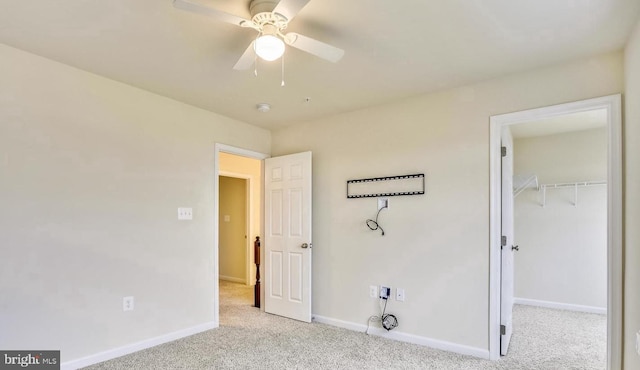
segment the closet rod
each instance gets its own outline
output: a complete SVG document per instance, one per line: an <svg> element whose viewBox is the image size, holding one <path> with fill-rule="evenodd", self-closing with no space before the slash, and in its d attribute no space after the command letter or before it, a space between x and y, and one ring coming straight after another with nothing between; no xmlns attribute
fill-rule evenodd
<svg viewBox="0 0 640 370"><path fill-rule="evenodd" d="M544 184L540 185L540 190L542 193L542 201L541 206L545 208L546 202L546 192L547 188L555 189L558 188L566 188L570 187L574 188L574 200L573 205L577 207L578 201L578 187L584 187L593 186L606 185L606 181L582 181L580 182L561 183L549 184Z"/></svg>

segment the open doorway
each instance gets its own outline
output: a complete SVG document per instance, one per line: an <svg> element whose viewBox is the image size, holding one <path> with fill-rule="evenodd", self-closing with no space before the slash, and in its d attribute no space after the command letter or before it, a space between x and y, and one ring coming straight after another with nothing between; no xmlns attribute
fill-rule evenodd
<svg viewBox="0 0 640 370"><path fill-rule="evenodd" d="M238 167L227 167L231 161L251 162L260 167L260 174L252 176L257 181L250 181L255 190L250 192L251 213L250 220L258 217L258 221L250 221L249 233L250 237L247 241L250 277L256 276L254 248L250 248L256 237L265 233L263 245L259 252L261 264L260 275L265 276L264 283L260 289L255 289L255 296L261 300L260 310L286 317L311 322L312 273L311 252L312 248L311 231L312 200L311 187L312 170L311 152L297 153L270 158L263 154L222 144L215 144L214 160L214 173L216 184L214 191L214 201L215 220L214 224L213 271L214 280L213 317L217 327L221 324L221 300L225 296L221 293L219 255L219 198L220 190L217 181L220 175L238 171ZM256 281L250 278L250 286ZM269 295L264 293L269 288Z"/></svg>
<svg viewBox="0 0 640 370"><path fill-rule="evenodd" d="M545 119L519 123L509 127L513 138L513 169L514 277L513 338L507 356L525 353L532 345L550 347L543 352L554 352L557 362L566 361L574 366L606 369L607 243L607 112L603 108L588 111L561 115ZM544 337L543 343L531 343L539 338Z"/></svg>
<svg viewBox="0 0 640 370"><path fill-rule="evenodd" d="M249 198L250 194L250 180L242 177L226 176L226 172L221 172L219 179L219 237L219 264L220 270L219 279L225 281L247 285L251 285L249 274L250 260L247 247L250 224L249 222L250 204Z"/></svg>
<svg viewBox="0 0 640 370"><path fill-rule="evenodd" d="M621 304L622 284L621 267L622 263L621 222L622 211L621 194L621 118L620 95L609 96L491 117L490 148L491 163L490 168L491 179L490 256L490 353L491 359L499 359L501 350L500 342L506 332L501 321L505 309L512 310L512 306L501 306L505 294L510 294L512 300L514 291L505 291L501 289L505 274L501 263L505 253L515 253L517 249L512 241L503 246L501 232L503 212L501 203L503 190L513 192L511 188L503 189L501 176L502 164L501 135L504 129L514 127L525 122L544 120L564 115L603 109L606 113L607 174L606 179L606 221L607 225L606 238L606 291L607 320L606 324L607 342L607 368L619 368L621 364ZM513 278L507 270L506 276ZM574 256L574 263L578 262Z"/></svg>
<svg viewBox="0 0 640 370"><path fill-rule="evenodd" d="M225 312L232 312L254 306L254 289L257 269L255 264L254 247L254 238L262 234L262 155L227 146L216 145L216 172L218 183L216 189L217 206L216 239L215 249L217 264L216 296L218 300L215 313L216 321L220 323L220 317L225 315Z"/></svg>

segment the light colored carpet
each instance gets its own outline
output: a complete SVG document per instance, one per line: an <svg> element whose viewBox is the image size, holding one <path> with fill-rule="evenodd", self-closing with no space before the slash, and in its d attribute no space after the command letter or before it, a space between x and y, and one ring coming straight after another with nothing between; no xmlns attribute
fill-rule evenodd
<svg viewBox="0 0 640 370"><path fill-rule="evenodd" d="M540 369L548 370L563 369L606 369L606 316L523 306L516 306L514 310L514 331L509 354L498 361L489 361L381 338L317 323L307 324L263 313L252 306L252 288L237 284L221 281L220 327L215 329L89 367L94 370L131 369L380 369Z"/></svg>

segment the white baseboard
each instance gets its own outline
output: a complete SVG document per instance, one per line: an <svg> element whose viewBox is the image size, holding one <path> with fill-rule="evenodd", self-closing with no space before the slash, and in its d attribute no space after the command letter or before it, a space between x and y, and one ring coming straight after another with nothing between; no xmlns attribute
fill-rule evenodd
<svg viewBox="0 0 640 370"><path fill-rule="evenodd" d="M398 331L388 331L384 329L375 327L369 327L369 334L409 343L421 345L432 348L485 359L489 359L489 350L480 348L463 345L415 335ZM367 325L350 322L321 316L317 315L313 315L313 320L317 322L350 330L364 332L366 331Z"/></svg>
<svg viewBox="0 0 640 370"><path fill-rule="evenodd" d="M85 357L61 363L61 370L73 370L109 360L162 344L186 337L218 327L215 322L210 322L163 335L109 350Z"/></svg>
<svg viewBox="0 0 640 370"><path fill-rule="evenodd" d="M239 283L245 284L246 283L245 279L234 277L229 276L219 275L219 279L222 280Z"/></svg>
<svg viewBox="0 0 640 370"><path fill-rule="evenodd" d="M522 298L514 298L514 304L518 304L532 306L565 310L581 312L590 313L603 314L607 315L607 309L602 307L588 306L546 301Z"/></svg>

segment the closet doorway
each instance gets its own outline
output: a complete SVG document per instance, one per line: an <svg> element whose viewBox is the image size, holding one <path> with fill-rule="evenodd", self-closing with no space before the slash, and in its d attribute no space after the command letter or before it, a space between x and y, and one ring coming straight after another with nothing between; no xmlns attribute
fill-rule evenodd
<svg viewBox="0 0 640 370"><path fill-rule="evenodd" d="M550 119L564 115L604 109L606 118L607 149L606 202L607 225L606 242L607 267L606 265L607 356L606 360L608 369L621 367L622 343L622 233L621 226L622 211L621 144L621 95L613 95L592 99L494 116L490 117L490 247L490 357L497 360L501 355L501 340L505 333L510 334L510 330L503 330L504 325L501 320L505 309L510 311L514 308L511 304L507 306L501 305L505 296L512 302L514 297L513 283L506 292L503 285L505 274L501 261L505 258L504 253L511 254L510 259L517 251L516 244L511 241L503 246L501 225L503 217L501 199L505 193L513 193L513 188L503 188L501 172L503 157L501 147L501 135L503 130L528 122ZM513 279L513 270L505 272L508 279ZM556 183L552 180L550 185L557 185L565 182Z"/></svg>

